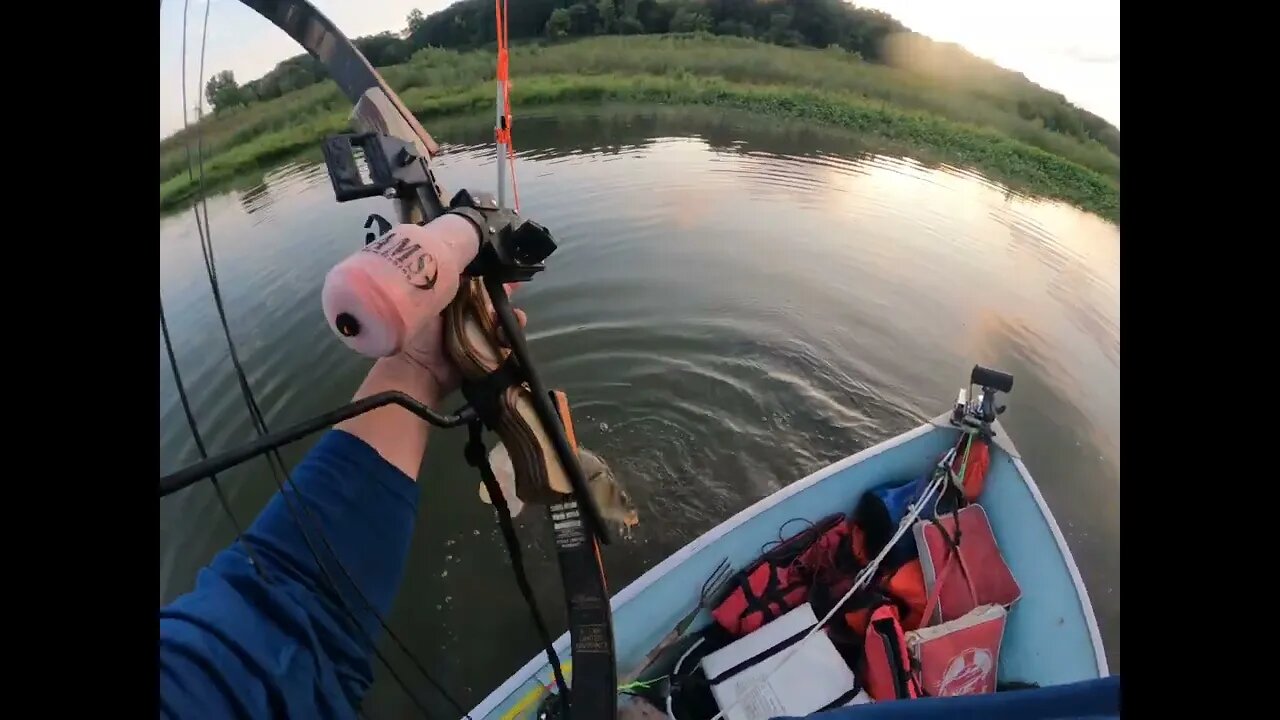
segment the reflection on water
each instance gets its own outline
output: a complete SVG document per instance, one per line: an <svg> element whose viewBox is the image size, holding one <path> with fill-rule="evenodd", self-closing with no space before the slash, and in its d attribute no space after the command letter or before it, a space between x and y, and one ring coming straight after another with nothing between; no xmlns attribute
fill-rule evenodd
<svg viewBox="0 0 1280 720"><path fill-rule="evenodd" d="M549 382L569 392L581 441L608 458L638 504L642 520L633 543L615 545L605 553L612 588L623 585L733 512L820 467L946 411L975 361L1011 372L1018 378L1004 421L1067 535L1094 600L1114 672L1119 670L1119 228L1061 204L1023 197L970 172L867 153L857 138L786 123L767 126L732 114L659 111L645 114L576 113L523 118L516 132L522 209L551 228L561 245L545 272L515 296L530 314L530 343ZM301 161L266 174L261 185L210 199L209 210L222 289L237 347L270 426L294 422L348 400L369 365L333 339L320 314L319 291L326 270L361 244L366 213L393 214L382 198L336 205L323 166ZM406 581L390 619L399 634L466 702L475 701L536 651L537 643L511 582L490 509L478 503L474 473L463 464L459 434L436 431L423 475L423 502ZM178 357L206 443L221 450L252 436L217 324L189 212L161 220L161 285ZM210 488L201 485L161 502L161 601L190 588L196 570L233 536ZM449 190L493 187L492 130L478 123L455 130L436 171ZM563 628L558 578L543 517L521 516L534 588L557 632ZM164 472L197 459L161 349L160 451ZM275 489L262 463L229 472L223 483L242 522L248 522ZM374 716L408 712L408 701L393 684L379 683L368 706ZM284 451L291 464L309 447L313 437Z"/></svg>

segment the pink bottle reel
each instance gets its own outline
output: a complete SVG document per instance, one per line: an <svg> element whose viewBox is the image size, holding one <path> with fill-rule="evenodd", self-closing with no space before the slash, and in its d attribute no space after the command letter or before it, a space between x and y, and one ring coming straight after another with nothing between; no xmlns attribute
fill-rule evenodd
<svg viewBox="0 0 1280 720"><path fill-rule="evenodd" d="M322 306L327 323L344 344L361 354L372 357L384 357L398 353L426 319L439 314L456 295L462 270L477 253L479 235L467 219L454 215L445 215L424 226L409 224L399 225L338 264L327 274L322 292Z"/></svg>

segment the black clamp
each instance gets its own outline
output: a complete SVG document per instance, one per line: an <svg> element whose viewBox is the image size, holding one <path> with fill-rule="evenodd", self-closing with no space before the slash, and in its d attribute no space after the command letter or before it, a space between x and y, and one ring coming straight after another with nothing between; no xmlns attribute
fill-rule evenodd
<svg viewBox="0 0 1280 720"><path fill-rule="evenodd" d="M549 231L542 225L520 217L514 210L499 208L493 193L468 191L464 189L459 191L450 202L448 213L464 217L473 224L480 236L480 243L476 257L464 269L464 274L477 277L484 276L493 277L505 283L526 281L545 268L543 261L554 252L557 246Z"/></svg>

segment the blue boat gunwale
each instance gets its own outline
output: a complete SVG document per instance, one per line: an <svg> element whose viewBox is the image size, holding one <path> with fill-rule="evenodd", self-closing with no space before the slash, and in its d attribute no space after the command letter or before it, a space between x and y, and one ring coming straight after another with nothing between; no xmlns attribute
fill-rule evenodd
<svg viewBox="0 0 1280 720"><path fill-rule="evenodd" d="M677 567L755 517L845 469L937 430L956 429L949 421L950 414L946 412L912 429L857 452L817 470L755 502L707 531L638 577L611 598L610 605L615 613ZM1109 675L1105 651L1092 603L1077 565L1058 524L1010 437L997 420L993 424L996 445L1007 454L1034 501L1059 550L1076 593L1088 632L1099 677ZM539 652L490 692L468 715L475 718L487 718L510 697L548 665L545 652ZM565 657L571 645L567 630L553 644L558 656Z"/></svg>
<svg viewBox="0 0 1280 720"><path fill-rule="evenodd" d="M1090 596L1077 564L1057 521L1008 434L997 420L992 424L996 432L995 443L1009 455L1014 465L1033 498L1057 545L1062 559L1065 564L1078 597L1094 651L1099 677L1104 677L1110 674L1104 646ZM947 422L947 415L935 419L930 423Z"/></svg>

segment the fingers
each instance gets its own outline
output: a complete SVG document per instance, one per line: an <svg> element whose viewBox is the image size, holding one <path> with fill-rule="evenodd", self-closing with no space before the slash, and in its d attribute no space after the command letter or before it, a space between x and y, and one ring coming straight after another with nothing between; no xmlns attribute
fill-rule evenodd
<svg viewBox="0 0 1280 720"><path fill-rule="evenodd" d="M516 282L511 282L509 283L505 283L503 287L509 297L512 296L520 284Z"/></svg>
<svg viewBox="0 0 1280 720"><path fill-rule="evenodd" d="M510 346L504 330L499 323L495 314L492 319L493 323L497 326L497 337L499 344L503 347L509 348ZM527 315L522 309L514 309L514 314L522 331L527 323Z"/></svg>

